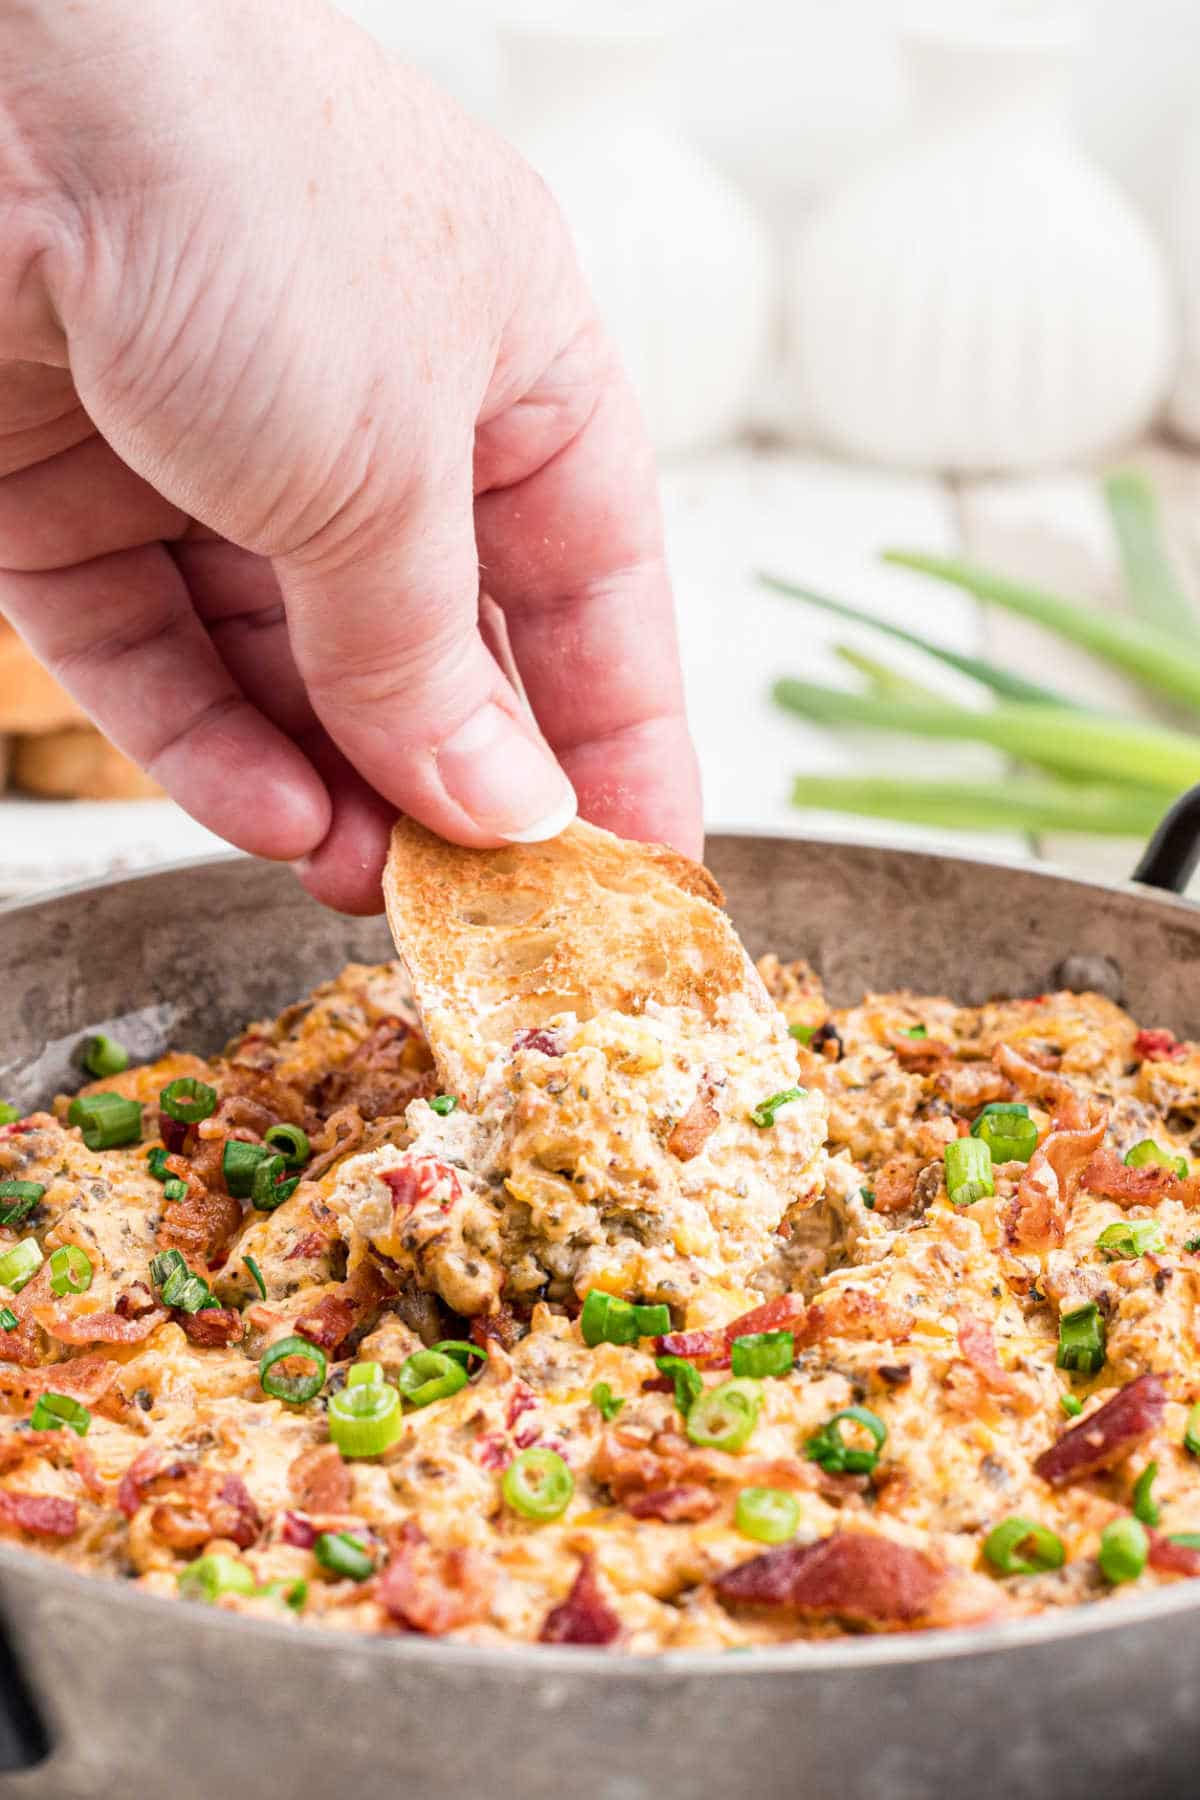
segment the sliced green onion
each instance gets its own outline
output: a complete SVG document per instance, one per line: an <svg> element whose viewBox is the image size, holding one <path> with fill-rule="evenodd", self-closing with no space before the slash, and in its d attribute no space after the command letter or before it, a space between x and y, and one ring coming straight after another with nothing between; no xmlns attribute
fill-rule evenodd
<svg viewBox="0 0 1200 1800"><path fill-rule="evenodd" d="M156 1254L150 1261L149 1269L153 1285L162 1289L172 1277L179 1274L186 1278L188 1271L185 1259L178 1249L170 1249Z"/></svg>
<svg viewBox="0 0 1200 1800"><path fill-rule="evenodd" d="M625 1404L625 1398L614 1396L610 1384L602 1381L593 1386L590 1397L592 1403L600 1413L605 1422L611 1422L618 1414Z"/></svg>
<svg viewBox="0 0 1200 1800"><path fill-rule="evenodd" d="M603 1342L618 1344L631 1344L637 1341L638 1331L634 1310L630 1303L599 1288L592 1288L586 1297L580 1318L580 1326L585 1344L592 1348Z"/></svg>
<svg viewBox="0 0 1200 1800"><path fill-rule="evenodd" d="M384 1382L350 1384L329 1397L327 1411L331 1440L346 1458L363 1458L379 1455L397 1441L403 1433L403 1410L400 1394L394 1386Z"/></svg>
<svg viewBox="0 0 1200 1800"><path fill-rule="evenodd" d="M760 1102L752 1108L749 1115L753 1124L761 1130L774 1126L777 1112L784 1106L805 1097L806 1090L800 1087L792 1087L781 1091Z"/></svg>
<svg viewBox="0 0 1200 1800"><path fill-rule="evenodd" d="M673 1381L675 1405L685 1419L704 1389L703 1378L695 1365L686 1359L675 1355L661 1355L656 1357L656 1366L660 1373Z"/></svg>
<svg viewBox="0 0 1200 1800"><path fill-rule="evenodd" d="M0 1125L5 1125L17 1122L22 1116L20 1110L12 1104L7 1102L0 1102Z"/></svg>
<svg viewBox="0 0 1200 1800"><path fill-rule="evenodd" d="M793 1494L785 1490L767 1487L748 1487L738 1494L735 1510L735 1526L743 1535L760 1542L775 1544L785 1542L794 1536L799 1524L801 1511L799 1502Z"/></svg>
<svg viewBox="0 0 1200 1800"><path fill-rule="evenodd" d="M39 1396L30 1420L31 1428L35 1430L50 1430L67 1426L81 1436L86 1435L91 1422L92 1413L75 1398L47 1390Z"/></svg>
<svg viewBox="0 0 1200 1800"><path fill-rule="evenodd" d="M101 1093L75 1097L68 1108L68 1124L79 1127L85 1145L94 1152L139 1142L142 1134L142 1109L140 1103L115 1093Z"/></svg>
<svg viewBox="0 0 1200 1800"><path fill-rule="evenodd" d="M1200 626L1193 603L1176 576L1161 526L1154 487L1139 470L1119 468L1104 479L1104 496L1120 549L1123 585L1130 598L1134 615L1186 639L1195 640Z"/></svg>
<svg viewBox="0 0 1200 1800"><path fill-rule="evenodd" d="M289 1169L300 1169L311 1157L311 1145L307 1133L300 1127L288 1122L279 1122L271 1126L264 1134L265 1143L283 1154L286 1165Z"/></svg>
<svg viewBox="0 0 1200 1800"><path fill-rule="evenodd" d="M1131 1508L1134 1518L1146 1526L1154 1527L1161 1522L1161 1509L1152 1496L1152 1487L1158 1473L1158 1461L1152 1461L1146 1466L1134 1484Z"/></svg>
<svg viewBox="0 0 1200 1800"><path fill-rule="evenodd" d="M862 1406L855 1405L839 1411L816 1433L809 1437L805 1445L805 1455L830 1473L868 1474L874 1470L887 1437L887 1426L874 1412ZM847 1442L842 1421L864 1430L871 1440L870 1447Z"/></svg>
<svg viewBox="0 0 1200 1800"><path fill-rule="evenodd" d="M271 1212L280 1204L279 1187L285 1178L287 1165L284 1157L276 1152L265 1156L257 1164L252 1172L250 1196L255 1210Z"/></svg>
<svg viewBox="0 0 1200 1800"><path fill-rule="evenodd" d="M102 1034L97 1034L86 1041L84 1049L83 1062L86 1069L94 1078L107 1078L121 1073L129 1067L128 1051L116 1040Z"/></svg>
<svg viewBox="0 0 1200 1800"><path fill-rule="evenodd" d="M42 1200L46 1190L45 1184L16 1180L0 1183L0 1225L14 1225L24 1220Z"/></svg>
<svg viewBox="0 0 1200 1800"><path fill-rule="evenodd" d="M346 1376L346 1386L373 1385L382 1383L385 1378L383 1366L378 1362L364 1361L352 1365Z"/></svg>
<svg viewBox="0 0 1200 1800"><path fill-rule="evenodd" d="M1103 1365L1106 1355L1106 1329L1096 1303L1090 1301L1070 1313L1061 1316L1059 1326L1059 1340L1056 1361L1058 1367L1088 1374L1096 1373Z"/></svg>
<svg viewBox="0 0 1200 1800"><path fill-rule="evenodd" d="M313 1551L318 1563L336 1575L357 1581L367 1580L375 1571L374 1560L366 1544L350 1532L326 1533L319 1534L314 1543Z"/></svg>
<svg viewBox="0 0 1200 1800"><path fill-rule="evenodd" d="M298 1174L277 1182L272 1192L271 1202L269 1206L263 1206L256 1204L259 1210L273 1211L291 1197L299 1185L301 1178Z"/></svg>
<svg viewBox="0 0 1200 1800"><path fill-rule="evenodd" d="M788 1035L805 1046L810 1045L817 1028L797 1023L788 1025Z"/></svg>
<svg viewBox="0 0 1200 1800"><path fill-rule="evenodd" d="M309 1583L301 1577L291 1581L277 1579L255 1588L254 1593L256 1598L267 1598L277 1600L293 1611L302 1611L306 1603L309 1590Z"/></svg>
<svg viewBox="0 0 1200 1800"><path fill-rule="evenodd" d="M489 1359L488 1351L472 1342L464 1340L441 1340L430 1347L434 1353L448 1356L461 1363L470 1371L472 1360L485 1365Z"/></svg>
<svg viewBox="0 0 1200 1800"><path fill-rule="evenodd" d="M1022 1107L1019 1113L1014 1109L1001 1111L994 1108L984 1109L972 1126L972 1136L987 1145L993 1165L1011 1161L1028 1162L1037 1148L1038 1128L1028 1113L1028 1108Z"/></svg>
<svg viewBox="0 0 1200 1800"><path fill-rule="evenodd" d="M979 1136L985 1120L989 1118L999 1118L1006 1125L1018 1119L1029 1119L1031 1115L1029 1105L1019 1102L992 1102L982 1107L971 1127L971 1135Z"/></svg>
<svg viewBox="0 0 1200 1800"><path fill-rule="evenodd" d="M151 1259L150 1270L152 1283L159 1288L162 1301L167 1306L192 1314L217 1305L206 1280L189 1269L182 1255L178 1250L173 1249L159 1253Z"/></svg>
<svg viewBox="0 0 1200 1800"><path fill-rule="evenodd" d="M1200 1532L1183 1532L1179 1533L1168 1534L1168 1541L1179 1544L1191 1549L1200 1550Z"/></svg>
<svg viewBox="0 0 1200 1800"><path fill-rule="evenodd" d="M903 1034L906 1038L917 1040L927 1039L928 1035L927 1025L919 1024L903 1031Z"/></svg>
<svg viewBox="0 0 1200 1800"><path fill-rule="evenodd" d="M236 1558L223 1554L209 1554L196 1559L182 1570L177 1577L179 1592L186 1599L211 1604L221 1595L227 1593L250 1595L255 1592L256 1585L254 1575L246 1564Z"/></svg>
<svg viewBox="0 0 1200 1800"><path fill-rule="evenodd" d="M794 1333L788 1330L779 1330L744 1335L734 1338L731 1349L731 1366L734 1377L748 1377L756 1379L784 1376L790 1373L794 1363Z"/></svg>
<svg viewBox="0 0 1200 1800"><path fill-rule="evenodd" d="M447 1094L437 1094L429 1102L430 1109L439 1116L447 1116L458 1107L458 1096Z"/></svg>
<svg viewBox="0 0 1200 1800"><path fill-rule="evenodd" d="M259 1264L252 1255L246 1255L243 1260L244 1264L255 1283L262 1299L267 1299L267 1288Z"/></svg>
<svg viewBox="0 0 1200 1800"><path fill-rule="evenodd" d="M1200 1237L1196 1237L1186 1241L1183 1247L1186 1252L1194 1253L1200 1250Z"/></svg>
<svg viewBox="0 0 1200 1800"><path fill-rule="evenodd" d="M633 1309L635 1326L639 1337L657 1337L670 1333L672 1321L669 1308L664 1302L653 1304L634 1304Z"/></svg>
<svg viewBox="0 0 1200 1800"><path fill-rule="evenodd" d="M1082 1402L1075 1395L1065 1392L1059 1395L1059 1404L1064 1414L1069 1418L1079 1417L1083 1410Z"/></svg>
<svg viewBox="0 0 1200 1800"><path fill-rule="evenodd" d="M512 1509L528 1519L545 1522L559 1517L568 1507L574 1491L574 1479L568 1466L559 1454L549 1449L532 1448L519 1453L504 1472L501 1484L504 1499Z"/></svg>
<svg viewBox="0 0 1200 1800"><path fill-rule="evenodd" d="M0 1308L0 1329L7 1331L15 1330L19 1323L17 1316L10 1307L4 1306Z"/></svg>
<svg viewBox="0 0 1200 1800"><path fill-rule="evenodd" d="M1002 1521L990 1531L983 1545L984 1556L1002 1575L1034 1575L1063 1567L1065 1560L1065 1550L1062 1541L1053 1531L1031 1519L1014 1515Z"/></svg>
<svg viewBox="0 0 1200 1800"><path fill-rule="evenodd" d="M398 1388L408 1405L421 1408L454 1394L467 1385L467 1369L462 1362L451 1356L423 1348L409 1356L399 1371Z"/></svg>
<svg viewBox="0 0 1200 1800"><path fill-rule="evenodd" d="M1193 1456L1200 1457L1200 1403L1196 1403L1190 1410L1185 1423L1185 1434L1183 1440L1184 1448Z"/></svg>
<svg viewBox="0 0 1200 1800"><path fill-rule="evenodd" d="M43 1260L42 1251L34 1238L29 1237L19 1241L0 1257L0 1285L15 1294L19 1292L35 1275Z"/></svg>
<svg viewBox="0 0 1200 1800"><path fill-rule="evenodd" d="M1118 1220L1105 1228L1096 1240L1097 1246L1109 1260L1136 1259L1149 1252L1162 1252L1166 1248L1158 1220Z"/></svg>
<svg viewBox="0 0 1200 1800"><path fill-rule="evenodd" d="M192 1077L180 1077L171 1082L161 1090L159 1098L160 1109L178 1122L193 1124L213 1115L219 1099L215 1088Z"/></svg>
<svg viewBox="0 0 1200 1800"><path fill-rule="evenodd" d="M1115 1585L1137 1579L1146 1567L1149 1550L1149 1543L1145 1527L1138 1519L1130 1517L1116 1520L1107 1525L1102 1533L1099 1552L1099 1565L1106 1579Z"/></svg>
<svg viewBox="0 0 1200 1800"><path fill-rule="evenodd" d="M163 1185L163 1197L166 1202L172 1203L184 1200L188 1193L188 1182L176 1177L170 1177Z"/></svg>
<svg viewBox="0 0 1200 1800"><path fill-rule="evenodd" d="M255 1173L261 1163L273 1159L278 1173L284 1168L284 1159L263 1145L231 1138L226 1140L222 1153L222 1172L227 1190L231 1196L248 1200L252 1195Z"/></svg>
<svg viewBox="0 0 1200 1800"><path fill-rule="evenodd" d="M1190 1173L1187 1159L1163 1148L1154 1140L1148 1138L1139 1141L1127 1152L1123 1160L1125 1166L1136 1167L1155 1165L1173 1168L1180 1179L1186 1179Z"/></svg>
<svg viewBox="0 0 1200 1800"><path fill-rule="evenodd" d="M802 773L794 777L791 793L793 806L965 831L1012 829L1028 832L1071 832L1115 836L1148 836L1173 790L1161 786L1117 784L1115 779L1087 784L1073 768L1059 781L1009 777L1003 780L967 781L897 777L880 772L849 776ZM835 723L840 709L823 700L820 712ZM1048 748L1038 760L1050 767ZM797 710L808 712L811 707L802 701Z"/></svg>
<svg viewBox="0 0 1200 1800"><path fill-rule="evenodd" d="M693 1444L729 1451L739 1451L750 1438L758 1419L763 1393L756 1381L740 1378L728 1381L700 1395L691 1406L685 1421L686 1435Z"/></svg>
<svg viewBox="0 0 1200 1800"><path fill-rule="evenodd" d="M956 1206L969 1205L994 1193L992 1155L987 1143L981 1138L967 1137L953 1140L947 1145L944 1154L945 1176L949 1200Z"/></svg>
<svg viewBox="0 0 1200 1800"><path fill-rule="evenodd" d="M67 1245L56 1248L49 1259L50 1287L55 1296L76 1295L85 1292L91 1285L93 1277L93 1264L86 1253L77 1245Z"/></svg>
<svg viewBox="0 0 1200 1800"><path fill-rule="evenodd" d="M865 1208L870 1211L874 1211L876 1200L875 1190L868 1188L862 1188L860 1191L860 1198Z"/></svg>
<svg viewBox="0 0 1200 1800"><path fill-rule="evenodd" d="M292 1403L304 1403L316 1397L326 1380L327 1362L323 1349L298 1336L288 1336L271 1345L261 1358L258 1366L261 1389L270 1396ZM276 1365L294 1358L309 1365L308 1371L299 1374L290 1374Z"/></svg>
<svg viewBox="0 0 1200 1800"><path fill-rule="evenodd" d="M167 1165L168 1152L162 1145L151 1148L147 1156L147 1165L148 1171L157 1181L164 1182L170 1178L170 1170Z"/></svg>

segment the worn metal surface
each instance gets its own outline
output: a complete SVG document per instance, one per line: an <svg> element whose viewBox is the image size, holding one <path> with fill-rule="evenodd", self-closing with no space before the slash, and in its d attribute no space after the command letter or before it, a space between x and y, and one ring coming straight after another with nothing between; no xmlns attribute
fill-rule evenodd
<svg viewBox="0 0 1200 1800"><path fill-rule="evenodd" d="M45 1714L52 1753L37 1769L0 1779L0 1792L17 1800L82 1800L117 1791L180 1800L246 1792L264 1800L353 1793L355 1800L449 1800L481 1787L492 1800L536 1800L568 1790L574 1800L678 1800L746 1794L757 1800L940 1800L940 1796L1098 1800L1192 1792L1200 1752L1200 1583L985 1631L852 1641L743 1656L681 1656L635 1662L568 1648L487 1652L411 1639L353 1638L226 1616L73 1575L10 1545L0 1545L0 1602L18 1659ZM1104 889L1020 869L845 845L725 838L710 843L710 858L750 947L811 956L840 1002L870 988L906 984L967 999L1047 988L1066 958L1076 971L1096 964L1148 1022L1200 1032L1200 913L1170 897ZM73 1079L71 1055L85 1029L108 1024L147 1056L171 1042L213 1048L246 1019L272 1013L347 960L388 954L381 922L339 920L308 903L285 870L226 860L75 893L0 914L0 1039L11 1062L0 1074L0 1091L30 1103Z"/></svg>

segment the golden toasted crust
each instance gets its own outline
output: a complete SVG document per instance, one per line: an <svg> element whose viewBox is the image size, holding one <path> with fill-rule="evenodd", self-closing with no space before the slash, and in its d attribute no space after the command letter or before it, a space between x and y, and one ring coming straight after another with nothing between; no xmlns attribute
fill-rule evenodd
<svg viewBox="0 0 1200 1800"><path fill-rule="evenodd" d="M139 799L159 796L163 791L98 732L86 726L19 738L15 744L12 766L13 785L29 792L52 798L108 799Z"/></svg>
<svg viewBox="0 0 1200 1800"><path fill-rule="evenodd" d="M37 661L16 632L0 620L0 731L15 733L49 731L84 720L83 712Z"/></svg>
<svg viewBox="0 0 1200 1800"><path fill-rule="evenodd" d="M763 1011L771 1007L764 989L724 911L720 889L706 870L664 846L623 841L596 827L577 823L551 842L476 852L449 844L404 818L394 828L384 882L388 920L445 1084L468 1099L491 1056L508 1049L517 1030L532 1028L567 1010L585 1019L607 1009L638 1013L648 1001L697 1007L710 1017L723 997L739 990Z"/></svg>

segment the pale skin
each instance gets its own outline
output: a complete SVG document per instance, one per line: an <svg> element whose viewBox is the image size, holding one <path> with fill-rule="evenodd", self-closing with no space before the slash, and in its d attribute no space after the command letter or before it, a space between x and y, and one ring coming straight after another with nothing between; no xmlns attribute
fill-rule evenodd
<svg viewBox="0 0 1200 1800"><path fill-rule="evenodd" d="M634 399L601 328L554 201L512 149L318 0L0 0L0 608L107 734L203 823L249 852L294 862L311 893L347 911L376 911L387 829L399 808L456 842L482 847L552 833L578 811L618 832L700 850L699 786L684 711L653 466ZM501 609L535 724L479 630L480 583Z"/></svg>

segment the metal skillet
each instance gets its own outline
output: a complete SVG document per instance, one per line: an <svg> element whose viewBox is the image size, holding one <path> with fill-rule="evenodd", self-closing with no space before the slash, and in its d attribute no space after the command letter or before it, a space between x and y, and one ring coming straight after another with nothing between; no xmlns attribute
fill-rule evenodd
<svg viewBox="0 0 1200 1800"><path fill-rule="evenodd" d="M203 1800L223 1795L438 1800L484 1791L490 1800L698 1800L702 1798L905 1800L1176 1796L1195 1791L1200 1750L1200 1581L992 1628L829 1642L740 1655L680 1654L641 1660L570 1648L482 1650L412 1637L363 1637L238 1618L79 1575L6 1543L0 1546L0 1772L0 1795L19 1800L92 1800L101 1794ZM906 986L972 1001L1065 985L1098 987L1129 1002L1142 1020L1200 1036L1200 910L1163 890L1184 885L1200 842L1200 794L1181 800L1137 869L1138 884L1112 888L1002 864L856 845L754 836L710 839L707 855L750 950L810 957L837 1003L851 1003L866 989ZM71 1054L86 1029L111 1028L141 1057L174 1045L213 1050L242 1022L273 1013L351 959L378 960L391 952L383 921L350 921L320 911L282 869L230 857L74 890L0 912L0 1092L28 1106L77 1081Z"/></svg>

